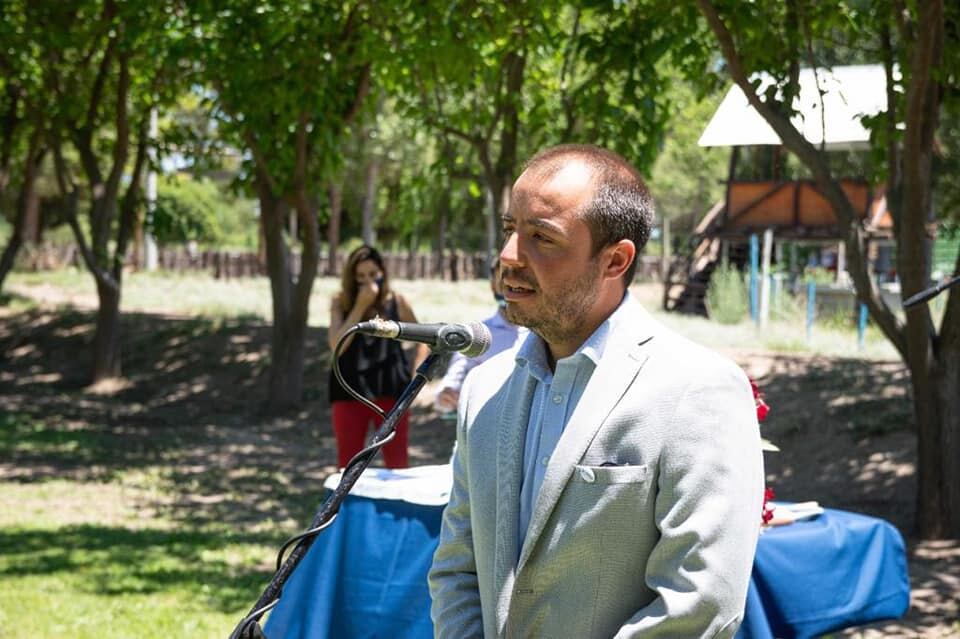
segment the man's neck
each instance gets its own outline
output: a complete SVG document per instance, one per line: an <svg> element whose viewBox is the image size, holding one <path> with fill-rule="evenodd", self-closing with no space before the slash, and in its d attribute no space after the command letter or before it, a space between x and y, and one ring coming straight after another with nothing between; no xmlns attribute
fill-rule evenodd
<svg viewBox="0 0 960 639"><path fill-rule="evenodd" d="M628 292L624 289L621 294L613 303L609 302L599 307L599 317L596 313L593 320L588 322L578 336L572 338L561 343L551 343L545 339L547 361L551 371L555 370L556 361L572 355L593 335L596 330L616 312Z"/></svg>

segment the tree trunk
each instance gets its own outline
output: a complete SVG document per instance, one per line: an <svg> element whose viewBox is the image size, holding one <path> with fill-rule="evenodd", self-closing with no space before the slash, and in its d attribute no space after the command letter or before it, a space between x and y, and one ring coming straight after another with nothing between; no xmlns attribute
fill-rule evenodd
<svg viewBox="0 0 960 639"><path fill-rule="evenodd" d="M950 354L945 354L938 363L933 375L935 402L940 409L941 425L940 467L943 473L943 516L945 527L945 536L960 538L960 462L960 385L960 348L954 348Z"/></svg>
<svg viewBox="0 0 960 639"><path fill-rule="evenodd" d="M12 268L19 250L22 245L22 239L21 234L17 228L18 224L14 229L3 252L0 256L0 292L2 292L5 279Z"/></svg>
<svg viewBox="0 0 960 639"><path fill-rule="evenodd" d="M494 255L497 251L499 244L497 240L498 235L497 231L500 221L500 197L498 197L499 188L493 184L493 180L488 180L488 187L485 193L485 208L487 213L486 220L486 251L487 255Z"/></svg>
<svg viewBox="0 0 960 639"><path fill-rule="evenodd" d="M365 244L372 246L376 244L376 235L374 225L374 220L376 212L377 186L379 171L379 159L376 155L372 155L366 168L365 179L365 191L362 209L362 239Z"/></svg>
<svg viewBox="0 0 960 639"><path fill-rule="evenodd" d="M444 255L447 244L447 229L451 206L451 197L449 185L441 192L437 207L437 215L435 231L433 239L433 245L432 276L441 280L445 279L444 275L445 271Z"/></svg>
<svg viewBox="0 0 960 639"><path fill-rule="evenodd" d="M93 384L106 379L120 377L122 373L121 366L120 294L120 283L98 275L96 281L99 302L97 312L94 351Z"/></svg>
<svg viewBox="0 0 960 639"><path fill-rule="evenodd" d="M39 133L35 133L32 138L25 159L25 171L19 194L16 201L16 217L11 235L0 259L0 291L2 291L5 278L13 267L17 255L24 242L27 219L31 205L35 204L34 189L40 162L43 154L39 148L40 137Z"/></svg>
<svg viewBox="0 0 960 639"><path fill-rule="evenodd" d="M911 371L912 388L914 395L914 406L918 432L917 487L918 492L917 525L918 532L922 538L960 538L960 466L957 462L960 457L960 351L948 354L944 353L926 372Z"/></svg>
<svg viewBox="0 0 960 639"><path fill-rule="evenodd" d="M496 209L494 224L495 247L502 246L500 217L507 212L510 202L513 180L519 176L514 175L516 169L520 123L521 96L525 77L526 58L522 53L512 52L505 57L504 65L506 74L503 98L503 118L500 133L499 152L495 168L497 193L495 197ZM488 253L487 269L491 266L491 260L495 250Z"/></svg>
<svg viewBox="0 0 960 639"><path fill-rule="evenodd" d="M408 279L413 280L419 278L419 273L417 272L419 239L416 231L414 231L410 237L407 258L406 274Z"/></svg>
<svg viewBox="0 0 960 639"><path fill-rule="evenodd" d="M302 386L302 370L293 365L298 359L295 346L295 336L291 334L292 294L293 286L289 251L283 236L283 230L287 208L265 183L258 182L257 187L264 233L264 242L267 270L271 285L273 319L267 405L270 411L283 411L299 402ZM302 362L302 352L298 356Z"/></svg>
<svg viewBox="0 0 960 639"><path fill-rule="evenodd" d="M331 182L328 189L330 206L330 217L327 228L328 254L327 264L325 275L330 276L336 276L338 272L337 262L342 213L342 190L341 185L335 182Z"/></svg>
<svg viewBox="0 0 960 639"><path fill-rule="evenodd" d="M950 325L951 319L958 317L955 303L950 303L945 315L941 335L937 336L928 304L918 305L906 311L907 362L911 371L918 441L918 498L917 525L920 536L927 539L960 536L960 502L956 501L958 489L947 484L948 477L955 477L960 460L955 442L949 442L950 433L958 428L955 417L951 424L951 404L956 403L957 387L952 388L953 397L947 391L957 363L948 361L960 355L955 330ZM930 269L926 225L932 201L932 177L933 145L940 107L940 87L933 72L942 62L943 2L928 2L919 6L918 33L923 32L912 45L909 80L906 90L899 211L900 221L897 243L898 274L904 296L915 294L928 286Z"/></svg>
<svg viewBox="0 0 960 639"><path fill-rule="evenodd" d="M283 234L286 206L266 185L257 184L264 227L268 271L271 283L273 314L273 326L267 404L270 411L276 413L298 406L302 398L305 345L310 296L319 264L319 230L315 208L305 193L297 194L293 203L303 239L299 272L295 278L291 266L290 252Z"/></svg>

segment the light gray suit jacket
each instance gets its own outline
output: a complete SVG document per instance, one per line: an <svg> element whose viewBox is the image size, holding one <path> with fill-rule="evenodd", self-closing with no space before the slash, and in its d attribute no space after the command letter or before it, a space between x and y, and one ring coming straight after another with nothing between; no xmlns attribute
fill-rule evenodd
<svg viewBox="0 0 960 639"><path fill-rule="evenodd" d="M452 493L443 516L440 541L429 576L435 636L447 638L485 637L586 639L592 637L730 637L740 624L759 530L763 485L762 458L753 396L744 373L735 364L657 324L633 299L626 300L624 317L611 331L603 355L550 460L522 548L517 547L524 435L536 380L514 361L516 346L473 370L461 392Z"/></svg>

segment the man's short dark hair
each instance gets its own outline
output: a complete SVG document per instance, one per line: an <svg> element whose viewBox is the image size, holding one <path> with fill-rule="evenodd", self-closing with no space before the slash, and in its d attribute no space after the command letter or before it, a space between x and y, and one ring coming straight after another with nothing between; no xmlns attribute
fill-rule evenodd
<svg viewBox="0 0 960 639"><path fill-rule="evenodd" d="M637 253L624 278L626 286L632 282L640 253L649 239L654 217L654 207L652 198L638 171L617 153L592 145L569 144L552 147L538 153L528 161L524 169L547 178L556 173L571 159L580 160L590 168L593 174L594 188L593 196L580 213L587 224L591 234L593 254L622 239L629 239L634 243Z"/></svg>

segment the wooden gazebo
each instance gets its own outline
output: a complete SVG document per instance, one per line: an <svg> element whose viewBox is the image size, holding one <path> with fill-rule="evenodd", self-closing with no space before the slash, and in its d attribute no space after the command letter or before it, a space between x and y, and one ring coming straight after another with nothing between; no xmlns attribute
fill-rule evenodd
<svg viewBox="0 0 960 639"><path fill-rule="evenodd" d="M724 199L713 206L696 227L692 254L673 261L665 280L664 309L707 314L704 298L710 275L722 259L743 260L750 235L769 230L780 241L840 243L843 236L832 206L819 192L812 180L783 178L784 153L779 137L751 106L738 86L734 85L728 92L702 134L698 144L705 147L732 147ZM794 124L810 142L830 152L868 149L869 135L860 118L886 110L885 75L881 65L862 65L826 69L802 69L799 77L800 91L795 103ZM887 209L884 186L871 184L862 176L850 176L841 180L842 187L861 217L870 237L882 244L891 237L892 221ZM745 155L750 161L749 170L743 170ZM773 82L768 76L761 76L761 82Z"/></svg>

